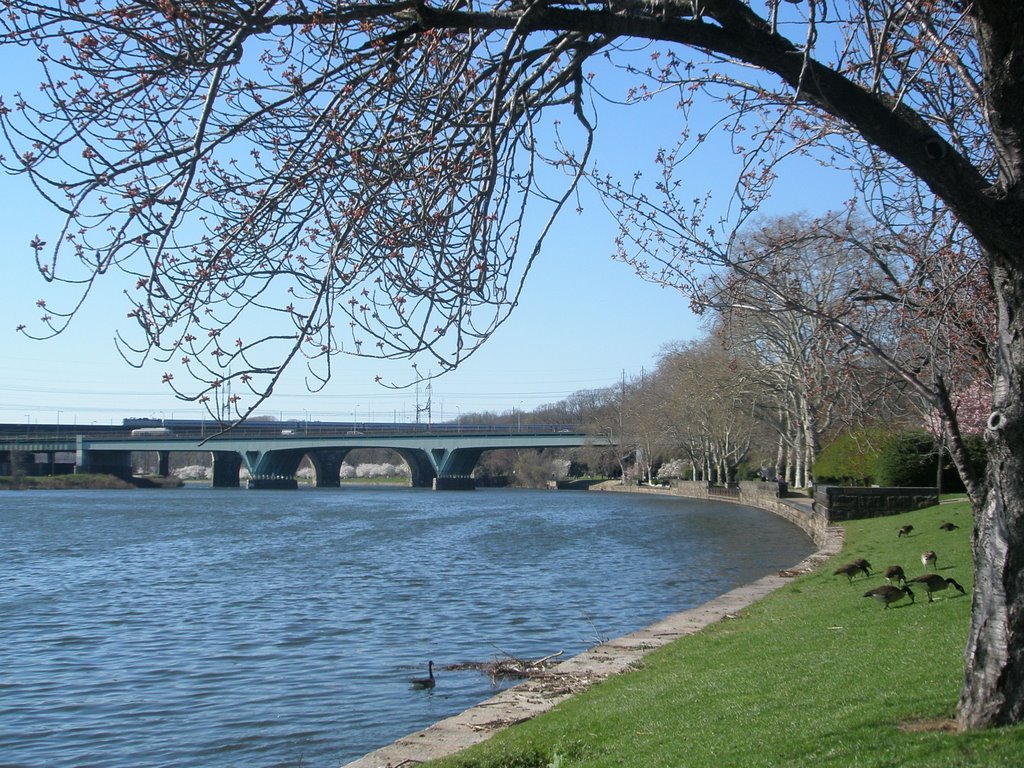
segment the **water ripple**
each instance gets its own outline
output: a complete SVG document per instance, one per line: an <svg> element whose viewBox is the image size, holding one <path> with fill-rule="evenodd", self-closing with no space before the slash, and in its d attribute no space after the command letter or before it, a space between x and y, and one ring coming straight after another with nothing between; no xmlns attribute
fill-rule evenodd
<svg viewBox="0 0 1024 768"><path fill-rule="evenodd" d="M476 672L447 672L446 665L512 653L524 657L577 652L603 638L618 636L805 557L812 546L795 528L764 513L726 505L607 495L482 491L464 494L348 488L336 491L252 492L211 489L140 492L8 492L0 495L0 747L4 765L39 768L129 766L335 766L493 695L489 680ZM439 684L430 694L409 691L408 677L425 674L427 659L435 660Z"/></svg>

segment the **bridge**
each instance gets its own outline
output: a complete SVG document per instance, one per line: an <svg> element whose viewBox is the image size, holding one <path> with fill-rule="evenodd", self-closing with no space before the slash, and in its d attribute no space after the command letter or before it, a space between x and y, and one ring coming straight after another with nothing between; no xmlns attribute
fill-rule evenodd
<svg viewBox="0 0 1024 768"><path fill-rule="evenodd" d="M297 488L297 468L305 457L314 467L317 487L340 487L341 465L348 453L357 449L389 449L400 455L410 468L411 485L446 490L475 488L472 472L482 454L490 449L563 448L611 444L607 437L595 437L573 425L444 425L296 422L250 422L224 432L215 424L190 420L126 421L122 426L93 426L81 428L57 425L24 425L0 424L0 474L10 474L17 457L32 456L33 474L104 473L130 480L133 473L132 453L155 452L158 457L158 475L169 476L169 456L175 452L210 452L213 487L240 487L242 466L248 471L248 488Z"/></svg>

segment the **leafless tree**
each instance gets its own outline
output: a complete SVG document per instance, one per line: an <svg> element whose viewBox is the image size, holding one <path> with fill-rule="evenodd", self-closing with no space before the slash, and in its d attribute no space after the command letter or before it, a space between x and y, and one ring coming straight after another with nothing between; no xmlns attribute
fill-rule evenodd
<svg viewBox="0 0 1024 768"><path fill-rule="evenodd" d="M39 269L48 280L80 286L82 301L106 272L122 271L132 325L117 336L123 354L135 362L154 356L169 365L163 379L182 397L210 404L212 414L251 415L294 361L305 363L314 386L328 381L338 354L401 358L424 352L435 371L453 368L491 334L515 304L526 268L517 261L523 240L528 263L539 249L549 219L566 202L566 188L553 199L539 188L533 125L542 108L564 104L581 73L552 65L601 45L576 35L573 43L534 50L517 34L496 42L483 34L424 28L413 2L378 7L358 4L308 8L304 5L170 2L7 5L5 41L38 46L43 64L42 107L20 94L3 102L3 129L16 154L4 158L7 169L24 174L67 218L62 232L32 241ZM21 329L36 336L61 332L80 306L50 307L43 299L41 325ZM538 223L527 212L544 207ZM227 380L240 384L228 396Z"/></svg>
<svg viewBox="0 0 1024 768"><path fill-rule="evenodd" d="M761 399L767 391L748 359L730 354L713 335L699 341L670 345L661 359L652 379L651 390L659 405L654 416L661 432L665 451L681 451L699 476L712 482L723 483L731 481L739 464L747 460L753 447L764 448L764 431L757 415L762 408Z"/></svg>
<svg viewBox="0 0 1024 768"><path fill-rule="evenodd" d="M990 380L988 341L979 331L992 325L994 309L983 265L973 258L959 258L956 263L973 265L973 269L950 272L949 249L928 240L923 244L909 237L915 230L907 227L898 235L841 213L819 217L791 216L765 222L738 238L731 249L730 268L710 274L693 293L696 302L721 314L732 347L753 356L766 381L774 384L779 425L786 430L788 453L796 452L795 482L801 486L819 448L820 439L838 417L859 422L867 412L919 403L918 423L928 422L933 414L955 414L959 394ZM962 441L955 423L948 425L954 454L966 462ZM895 276L901 269L914 269L915 275Z"/></svg>
<svg viewBox="0 0 1024 768"><path fill-rule="evenodd" d="M271 391L284 366L299 359L322 382L336 354L433 354L439 371L458 363L494 330L516 303L523 275L588 164L592 131L591 72L610 64L622 65L641 99L671 92L684 125L705 95L729 110L723 121L744 164L729 225L701 221L702 204L683 203L675 168L702 135L659 157L673 221L686 222L672 264L691 270L712 254L729 254L730 232L765 197L785 155L817 149L822 162L862 167L878 161L874 201L936 201L970 242L986 268L998 308L987 486L976 495L975 596L959 722L963 728L1021 721L1024 712L1024 269L1022 265L1024 142L1024 14L1007 0L814 0L766 3L761 13L742 0L549 0L431 5L415 0L370 4L167 0L52 4L7 0L2 21L6 44L36 46L43 88L4 99L1 125L11 147L5 167L25 174L66 216L66 227L33 243L40 268L49 279L77 281L85 294L104 273L123 272L138 337L123 336L126 354L155 355L176 366L164 378L184 396L217 401L229 376L252 388L252 401L234 403L244 414ZM45 309L44 326L58 332L75 306ZM647 209L641 204L622 222L638 234ZM622 254L631 259L652 242L639 235ZM638 67L636 40L659 44ZM200 382L196 392L184 388L182 370Z"/></svg>

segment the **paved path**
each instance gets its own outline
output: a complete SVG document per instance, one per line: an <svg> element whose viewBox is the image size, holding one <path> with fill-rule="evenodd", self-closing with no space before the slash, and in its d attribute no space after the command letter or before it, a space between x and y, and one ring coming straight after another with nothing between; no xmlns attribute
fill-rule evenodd
<svg viewBox="0 0 1024 768"><path fill-rule="evenodd" d="M793 568L740 587L698 607L675 614L646 628L592 648L557 665L544 677L532 678L503 691L479 705L411 734L348 764L343 768L404 768L449 755L485 740L498 731L542 713L604 678L627 671L647 653L675 640L695 633L712 623L730 617L785 584L794 575L816 569L823 562L839 552L842 546L842 529L829 527L818 551ZM786 499L790 504L810 507L811 499Z"/></svg>

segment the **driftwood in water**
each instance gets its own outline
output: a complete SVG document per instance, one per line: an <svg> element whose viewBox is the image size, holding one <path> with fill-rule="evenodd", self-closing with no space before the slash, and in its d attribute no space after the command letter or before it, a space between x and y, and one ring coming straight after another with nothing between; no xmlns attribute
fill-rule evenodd
<svg viewBox="0 0 1024 768"><path fill-rule="evenodd" d="M521 659L507 654L502 658L497 658L488 662L463 662L449 665L445 668L451 671L473 670L488 674L493 685L500 681L514 679L525 679L545 675L549 669L557 664L552 660L562 655L563 651L558 652L535 660Z"/></svg>

